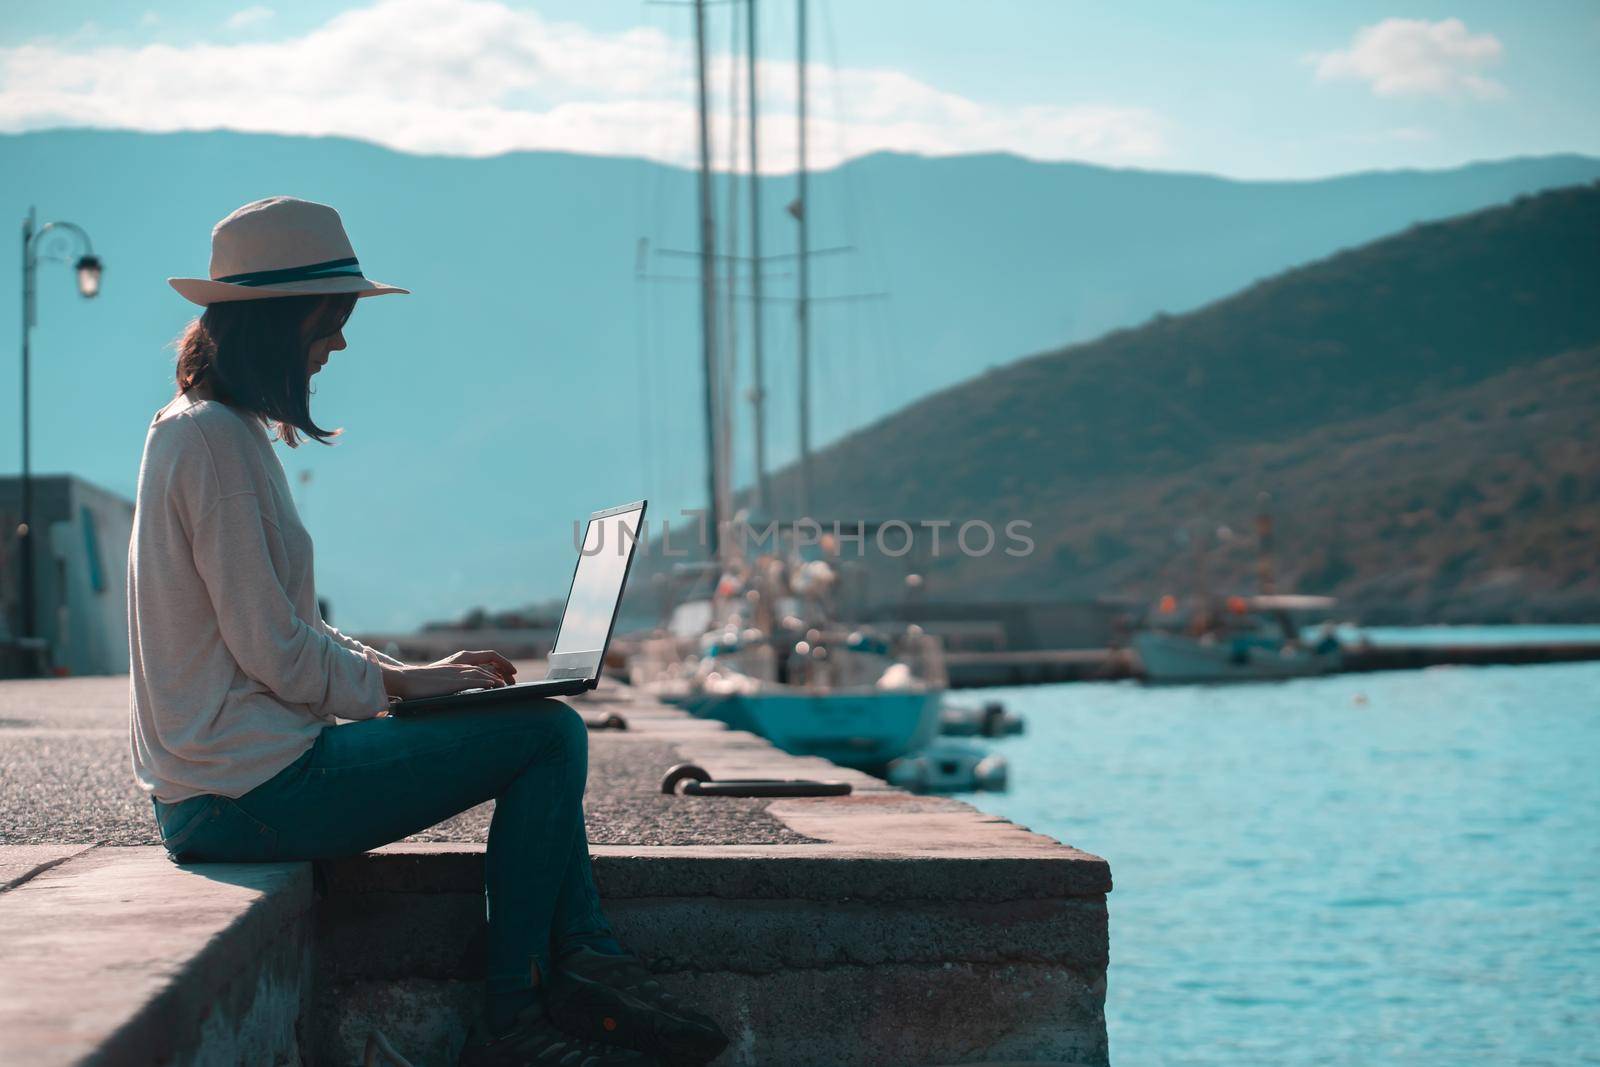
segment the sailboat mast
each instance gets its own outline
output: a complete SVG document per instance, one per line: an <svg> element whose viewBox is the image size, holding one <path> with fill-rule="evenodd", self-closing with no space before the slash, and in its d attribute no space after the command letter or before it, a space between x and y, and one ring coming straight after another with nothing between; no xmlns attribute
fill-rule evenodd
<svg viewBox="0 0 1600 1067"><path fill-rule="evenodd" d="M812 497L810 434L810 406L809 256L807 142L807 0L797 0L797 94L798 146L797 179L798 183L797 218L799 227L798 266L797 330L801 481L800 517L809 515Z"/></svg>
<svg viewBox="0 0 1600 1067"><path fill-rule="evenodd" d="M749 153L749 189L751 248L752 325L753 382L751 397L753 408L753 430L758 502L763 511L771 507L765 453L764 405L765 401L764 379L762 261L760 203L757 67L758 55L757 0L746 0L747 16L747 110Z"/></svg>
<svg viewBox="0 0 1600 1067"><path fill-rule="evenodd" d="M1258 509L1256 520L1258 555L1258 589L1262 595L1273 595L1276 591L1273 558L1273 519L1269 510L1270 494L1263 490L1258 496Z"/></svg>
<svg viewBox="0 0 1600 1067"><path fill-rule="evenodd" d="M700 242L701 309L707 473L708 479L708 557L719 558L720 492L716 393L719 382L716 351L715 240L712 198L704 0L694 0L698 86L699 165L698 192Z"/></svg>

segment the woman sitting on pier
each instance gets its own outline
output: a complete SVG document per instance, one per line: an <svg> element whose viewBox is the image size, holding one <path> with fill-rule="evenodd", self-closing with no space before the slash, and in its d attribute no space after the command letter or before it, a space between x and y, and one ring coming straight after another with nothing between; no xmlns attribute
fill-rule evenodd
<svg viewBox="0 0 1600 1067"><path fill-rule="evenodd" d="M365 279L334 209L281 196L244 205L214 228L210 279L171 279L177 292L206 309L178 342L177 395L150 425L140 470L129 578L133 766L170 852L178 861L237 862L312 860L352 855L405 837L494 798L485 865L489 932L486 1035L468 1042L460 1062L475 1065L561 1064L565 1067L706 1062L727 1044L715 1022L679 1004L612 937L593 881L583 814L588 738L583 718L562 702L540 699L517 705L399 718L386 715L391 699L433 696L510 683L514 667L495 651L464 651L427 666L401 663L339 632L322 619L314 587L312 540L300 521L268 432L293 448L303 436L325 443L339 431L321 428L308 413L310 381L345 344L342 328L360 297L407 292Z"/></svg>

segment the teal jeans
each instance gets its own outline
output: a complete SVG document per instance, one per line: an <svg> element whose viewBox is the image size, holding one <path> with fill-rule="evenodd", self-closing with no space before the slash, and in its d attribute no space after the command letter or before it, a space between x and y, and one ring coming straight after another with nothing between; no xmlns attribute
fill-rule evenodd
<svg viewBox="0 0 1600 1067"><path fill-rule="evenodd" d="M443 710L416 717L387 717L326 727L309 750L273 778L235 800L208 794L170 805L155 801L156 816L166 848L180 862L261 862L329 859L357 854L420 831L489 799L496 801L488 838L485 869L489 933L488 990L491 995L529 989L534 984L530 965L547 974L551 957L586 943L604 951L618 951L601 909L592 873L582 806L587 774L588 734L582 717L566 704L551 699L484 709Z"/></svg>

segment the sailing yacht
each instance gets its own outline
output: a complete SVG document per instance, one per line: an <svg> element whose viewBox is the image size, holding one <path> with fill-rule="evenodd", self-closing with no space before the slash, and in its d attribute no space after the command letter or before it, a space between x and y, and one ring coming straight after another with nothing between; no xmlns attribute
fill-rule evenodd
<svg viewBox="0 0 1600 1067"><path fill-rule="evenodd" d="M709 577L713 586L705 596L681 598L666 626L637 646L627 665L630 679L695 714L756 733L791 753L820 756L840 764L883 774L892 760L927 746L937 737L946 679L940 641L915 626L892 629L852 624L839 615L841 575L837 549L825 535L809 557L790 523L772 550L749 555L737 540L718 537L718 517L731 515L728 369L718 353L715 228L710 195L710 153L706 80L704 0L695 0L700 145L699 208L702 330L712 563L683 571L691 582ZM805 515L811 502L809 223L806 147L807 3L798 0L798 194L789 212L798 224L796 321L798 358L800 513ZM755 299L753 414L758 496L766 498L760 315L761 293L756 70L756 4L746 0L752 285Z"/></svg>
<svg viewBox="0 0 1600 1067"><path fill-rule="evenodd" d="M947 683L941 642L915 625L893 628L852 625L835 611L841 573L836 559L804 557L791 549L720 567L711 597L681 601L664 631L641 643L628 665L629 678L695 714L761 735L789 753L818 756L869 772L884 773L893 760L931 744L938 735L941 705Z"/></svg>

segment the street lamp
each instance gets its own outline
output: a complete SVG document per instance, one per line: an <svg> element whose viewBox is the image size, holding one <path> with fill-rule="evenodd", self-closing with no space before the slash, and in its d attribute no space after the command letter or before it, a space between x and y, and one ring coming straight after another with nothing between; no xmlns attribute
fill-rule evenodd
<svg viewBox="0 0 1600 1067"><path fill-rule="evenodd" d="M79 258L75 266L79 291L84 298L92 298L98 294L102 275L102 263L98 256L86 254Z"/></svg>
<svg viewBox="0 0 1600 1067"><path fill-rule="evenodd" d="M39 261L43 259L74 264L79 293L86 299L95 297L100 289L103 266L99 257L94 254L89 237L82 228L70 222L58 221L37 228L35 212L31 206L22 231L23 276L22 347L21 351L22 457L20 485L21 514L17 532L21 571L19 637L26 640L35 636L35 577L32 526L31 445L30 418L30 343L32 327L36 324L36 274ZM52 233L71 237L77 250L76 257L51 249L43 251L43 238Z"/></svg>

